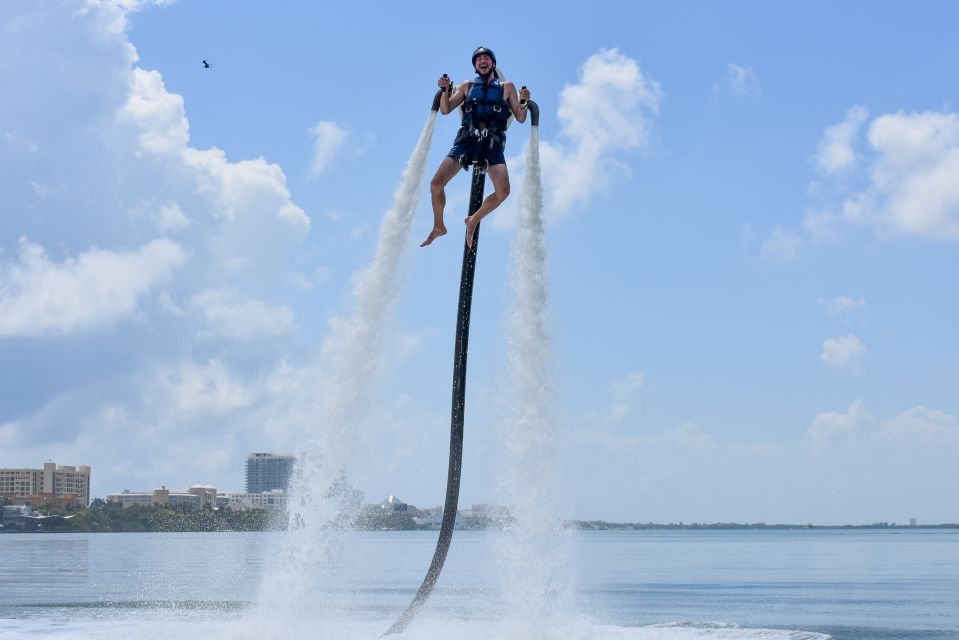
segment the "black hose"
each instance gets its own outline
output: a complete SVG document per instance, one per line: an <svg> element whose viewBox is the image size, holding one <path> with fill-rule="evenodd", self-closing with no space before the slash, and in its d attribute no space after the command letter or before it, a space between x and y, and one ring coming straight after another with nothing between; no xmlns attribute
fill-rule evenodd
<svg viewBox="0 0 959 640"><path fill-rule="evenodd" d="M530 100L527 103L528 107L527 107L531 117L531 126L538 127L539 121L539 107L534 101Z"/></svg>
<svg viewBox="0 0 959 640"><path fill-rule="evenodd" d="M470 314L480 227L479 222L474 231L472 249L464 243L456 329L453 370L450 448L446 496L440 532L432 561L424 579L409 606L383 635L389 635L403 632L429 597L442 570L451 543L457 512L461 477L464 429L466 376ZM468 215L473 216L482 204L485 187L486 163L476 163L473 168L471 191ZM531 116L531 126L538 126L540 108L530 99L526 104ZM438 111L443 90L439 89L434 98L431 110Z"/></svg>
<svg viewBox="0 0 959 640"><path fill-rule="evenodd" d="M464 242L464 248L458 306L453 369L450 450L446 496L440 532L432 561L424 579L409 606L387 631L385 635L400 633L405 630L430 595L441 572L451 543L457 513L462 464L465 406L466 375L471 304L480 226L478 222L473 235L473 245L471 250ZM468 216L473 216L482 203L485 188L486 168L484 163L474 165Z"/></svg>

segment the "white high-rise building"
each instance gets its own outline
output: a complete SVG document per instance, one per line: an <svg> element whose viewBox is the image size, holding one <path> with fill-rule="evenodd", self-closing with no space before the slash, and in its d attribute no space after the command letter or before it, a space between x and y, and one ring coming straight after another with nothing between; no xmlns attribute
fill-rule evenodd
<svg viewBox="0 0 959 640"><path fill-rule="evenodd" d="M261 453L250 453L246 462L246 494L257 494L265 492L280 491L287 492L294 468L296 460L295 456L287 454Z"/></svg>

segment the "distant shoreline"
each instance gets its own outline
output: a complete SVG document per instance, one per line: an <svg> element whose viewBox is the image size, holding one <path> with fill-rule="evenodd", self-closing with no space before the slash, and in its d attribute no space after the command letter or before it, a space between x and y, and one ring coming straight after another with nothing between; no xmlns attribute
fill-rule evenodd
<svg viewBox="0 0 959 640"><path fill-rule="evenodd" d="M586 531L705 531L788 530L792 531L807 530L829 531L844 530L938 530L959 529L959 524L946 523L944 524L910 526L906 525L885 526L863 525L767 525L763 526L751 525L691 525L647 524L634 526L612 524L608 526L569 526L569 530ZM234 529L151 529L129 530L85 530L51 529L21 530L10 528L0 528L0 534L33 534L110 533L274 533L284 530L272 528L238 530ZM439 530L419 527L401 528L353 528L357 532L374 532L381 533L418 531L426 533L437 532ZM498 527L463 529L471 531L503 530Z"/></svg>
<svg viewBox="0 0 959 640"><path fill-rule="evenodd" d="M71 513L28 518L19 526L0 526L0 533L147 532L239 532L284 530L288 524L285 515L260 509L242 511L202 509L194 510L154 506L123 509L115 505L98 505ZM811 530L922 530L959 529L958 523L924 524L902 524L886 522L836 525L747 523L670 523L610 522L602 520L568 520L563 524L567 530L594 531L624 531ZM342 528L360 531L437 531L436 527L418 525L406 514L386 514L375 517L369 516L339 523ZM465 530L502 530L510 527L513 522L510 518L469 517L455 528Z"/></svg>
<svg viewBox="0 0 959 640"><path fill-rule="evenodd" d="M600 521L570 521L570 528L582 530L727 530L776 529L796 530L801 529L898 529L910 530L917 529L944 529L959 528L959 523L925 524L918 524L914 525L891 523L828 525L800 524L733 523L671 523L667 524L655 523L619 523Z"/></svg>

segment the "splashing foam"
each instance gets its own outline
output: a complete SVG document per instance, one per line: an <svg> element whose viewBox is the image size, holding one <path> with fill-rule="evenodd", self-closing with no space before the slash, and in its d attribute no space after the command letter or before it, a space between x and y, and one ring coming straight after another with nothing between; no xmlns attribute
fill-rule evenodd
<svg viewBox="0 0 959 640"><path fill-rule="evenodd" d="M321 398L312 411L311 431L315 435L300 454L290 493L289 509L290 529L279 546L264 580L261 600L263 608L275 616L279 611L290 612L284 618L311 630L319 617L334 613L322 605L329 597L321 591L329 561L341 545L339 524L349 521L355 507L348 479L356 450L365 437L374 376L379 364L380 342L400 287L398 266L405 251L411 223L419 198L427 156L436 120L436 112L431 112L404 172L401 183L394 194L394 205L382 218L375 256L369 266L357 274L353 290L354 308L351 318L333 324L331 335L323 344L322 363L326 378L321 385Z"/></svg>
<svg viewBox="0 0 959 640"><path fill-rule="evenodd" d="M552 412L554 392L550 370L551 337L550 333L546 245L543 215L543 193L539 159L538 127L532 127L518 217L517 233L512 252L512 270L513 308L508 322L510 402L514 417L500 432L508 452L501 490L515 522L504 534L498 548L502 570L503 595L508 608L504 623L516 637L537 638L566 637L572 601L572 586L569 576L570 540L559 519L559 501L556 427Z"/></svg>

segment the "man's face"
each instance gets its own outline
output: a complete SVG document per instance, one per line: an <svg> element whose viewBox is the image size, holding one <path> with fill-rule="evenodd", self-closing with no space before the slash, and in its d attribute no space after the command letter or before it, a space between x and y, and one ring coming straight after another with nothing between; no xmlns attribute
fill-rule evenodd
<svg viewBox="0 0 959 640"><path fill-rule="evenodd" d="M487 74L492 70L493 66L492 58L488 54L482 53L475 58L475 68L478 73L485 76Z"/></svg>

